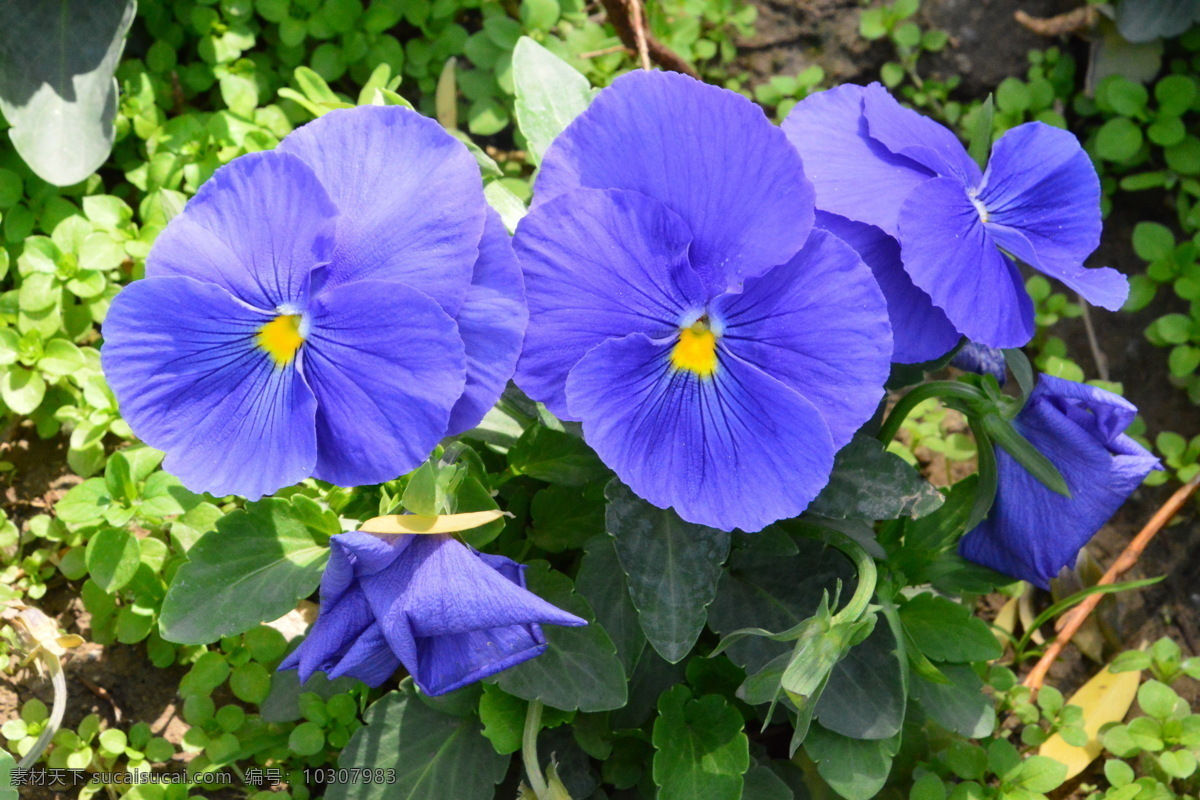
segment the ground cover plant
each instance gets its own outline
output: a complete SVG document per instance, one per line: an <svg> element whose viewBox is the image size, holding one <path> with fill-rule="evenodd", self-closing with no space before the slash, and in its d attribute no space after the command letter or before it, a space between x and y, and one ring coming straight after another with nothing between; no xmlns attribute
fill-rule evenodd
<svg viewBox="0 0 1200 800"><path fill-rule="evenodd" d="M915 0L845 8L874 71L843 83L818 64L754 77L738 58L765 7L732 2L218 0L82 3L20 4L1 34L0 101L10 135L0 152L4 292L0 297L0 396L7 426L0 582L4 797L654 798L1183 798L1197 795L1200 719L1191 709L1200 668L1186 623L1142 643L1113 632L1132 597L1160 580L1121 577L1159 528L1145 530L1105 576L1086 546L1130 497L1144 519L1173 491L1172 511L1195 520L1186 485L1197 481L1195 283L1195 28L1166 8L1144 18L1128 2L1030 26L1093 33L1092 58L1110 74L1083 73L1084 50L1065 39L976 97L932 61L963 45ZM1141 330L1149 347L1168 350L1149 373L1187 411L1167 418L1109 371L1102 344ZM1044 675L1069 636L1091 658ZM1155 68L1122 72L1122 46L1148 48ZM1127 215L1132 192L1158 202L1151 220ZM91 49L29 52L50 35ZM1146 262L1105 261L1115 238Z"/></svg>

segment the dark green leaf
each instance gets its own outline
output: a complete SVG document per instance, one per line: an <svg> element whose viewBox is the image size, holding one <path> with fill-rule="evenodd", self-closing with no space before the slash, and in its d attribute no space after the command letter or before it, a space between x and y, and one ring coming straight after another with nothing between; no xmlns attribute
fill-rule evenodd
<svg viewBox="0 0 1200 800"><path fill-rule="evenodd" d="M745 774L742 800L795 800L795 796L791 789L771 768L762 763L758 763Z"/></svg>
<svg viewBox="0 0 1200 800"><path fill-rule="evenodd" d="M593 481L602 480L610 474L607 468L581 438L540 425L533 425L525 431L508 453L509 464L515 472L548 482L571 486L583 486Z"/></svg>
<svg viewBox="0 0 1200 800"><path fill-rule="evenodd" d="M89 539L86 550L86 563L91 577L101 588L113 595L131 580L136 572L140 563L140 550L138 542L131 532L123 528L104 528Z"/></svg>
<svg viewBox="0 0 1200 800"><path fill-rule="evenodd" d="M1002 655L1002 647L986 624L962 605L949 599L922 592L899 607L899 616L905 628L921 651L931 660L961 663L992 660Z"/></svg>
<svg viewBox="0 0 1200 800"><path fill-rule="evenodd" d="M815 708L816 719L827 729L855 739L887 739L898 733L903 722L906 700L905 673L897 653L897 644L888 624L877 624L870 636L849 651L835 666Z"/></svg>
<svg viewBox="0 0 1200 800"><path fill-rule="evenodd" d="M114 120L117 109L117 84L113 77L136 7L135 0L39 0L5 5L0 34L0 110L12 128L9 133L18 153L40 178L62 187L85 179L107 159L115 136Z"/></svg>
<svg viewBox="0 0 1200 800"><path fill-rule="evenodd" d="M833 789L846 800L868 800L875 797L883 787L890 771L893 757L899 748L900 737L876 740L862 740L854 739L829 731L818 725L813 725L805 741L806 751L817 764L818 772Z"/></svg>
<svg viewBox="0 0 1200 800"><path fill-rule="evenodd" d="M602 533L587 543L576 579L576 591L588 601L595 613L596 621L608 634L614 643L626 674L631 674L646 644L646 639L637 620L637 613L630 598L625 577L617 557L613 538Z"/></svg>
<svg viewBox="0 0 1200 800"><path fill-rule="evenodd" d="M690 651L704 627L707 616L707 606L712 602L730 545L730 533L683 521L673 510L656 508L638 497L619 480L612 480L606 488L607 505L606 520L608 533L614 537L616 549L642 629L652 646L669 662L678 662Z"/></svg>
<svg viewBox="0 0 1200 800"><path fill-rule="evenodd" d="M983 417L982 424L991 440L1000 446L1024 468L1048 488L1064 497L1071 498L1071 493L1063 477L1053 462L1018 432L1011 423L996 414L989 414Z"/></svg>
<svg viewBox="0 0 1200 800"><path fill-rule="evenodd" d="M658 703L659 716L654 725L652 740L656 751L653 761L653 779L659 787L658 800L738 800L742 797L743 776L749 767L748 739L743 731L742 716L719 695L707 695L694 700L686 686L676 686L663 694Z"/></svg>
<svg viewBox="0 0 1200 800"><path fill-rule="evenodd" d="M533 520L532 539L539 547L550 552L560 552L566 549L578 549L594 536L604 533L604 505L600 483L581 488L571 486L553 485L539 491L533 497L530 512Z"/></svg>
<svg viewBox="0 0 1200 800"><path fill-rule="evenodd" d="M809 506L808 513L833 519L885 520L904 516L918 518L934 511L942 504L942 495L901 458L886 451L877 439L863 436L854 439L837 454L830 482Z"/></svg>
<svg viewBox="0 0 1200 800"><path fill-rule="evenodd" d="M395 769L396 783L362 781L330 784L325 793L326 800L390 800L395 797L410 800L491 800L495 787L506 773L510 758L496 753L482 733L481 725L474 717L460 718L438 712L417 699L411 683L405 682L400 690L387 694L367 710L363 727L357 730L337 762L342 769Z"/></svg>
<svg viewBox="0 0 1200 800"><path fill-rule="evenodd" d="M273 672L271 679L271 687L268 695L261 705L260 714L263 721L275 723L290 722L302 719L299 698L302 693L315 693L323 700L348 691L360 683L357 679L345 676L330 681L324 672L314 673L306 684L300 684L298 671L294 669Z"/></svg>
<svg viewBox="0 0 1200 800"><path fill-rule="evenodd" d="M591 624L583 627L542 626L549 646L547 651L536 658L500 673L496 683L508 693L527 700L540 700L550 706L564 710L602 711L622 707L627 699L626 676L611 639L599 625ZM550 570L546 562L533 562L526 571L527 588L558 607L592 622L595 618L586 600L574 592L569 577Z"/></svg>
<svg viewBox="0 0 1200 800"><path fill-rule="evenodd" d="M793 540L777 528L769 528L759 533L737 537L745 546L734 550L725 573L720 580L716 598L709 610L709 626L718 634L724 636L744 628L761 627L773 632L785 631L812 617L819 607L824 593L832 598L841 580L843 596L848 597L854 586L854 570L849 560L837 550L810 539ZM780 654L791 650L791 645L759 637L748 637L730 646L728 654L732 661L753 674Z"/></svg>
<svg viewBox="0 0 1200 800"><path fill-rule="evenodd" d="M265 499L218 519L215 530L202 536L189 551L189 561L177 572L163 604L159 629L166 640L186 644L202 644L252 628L260 622L276 619L289 611L318 587L329 549L317 539L290 503L281 499Z"/></svg>
<svg viewBox="0 0 1200 800"><path fill-rule="evenodd" d="M950 684L936 684L916 676L910 682L909 691L929 717L944 727L968 738L980 738L991 734L995 726L995 711L992 699L983 692L983 684L971 667L963 665L938 664L939 671L950 680Z"/></svg>

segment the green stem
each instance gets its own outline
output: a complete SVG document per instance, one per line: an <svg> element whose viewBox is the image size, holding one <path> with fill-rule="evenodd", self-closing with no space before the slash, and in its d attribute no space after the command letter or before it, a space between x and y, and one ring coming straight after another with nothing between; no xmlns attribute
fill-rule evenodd
<svg viewBox="0 0 1200 800"><path fill-rule="evenodd" d="M877 435L878 440L887 445L899 431L903 422L916 406L929 399L942 397L973 401L984 399L982 394L978 389L956 381L935 381L918 387L909 392L898 400Z"/></svg>
<svg viewBox="0 0 1200 800"><path fill-rule="evenodd" d="M529 703L526 717L522 743L522 758L530 785L535 796L541 800L548 797L548 788L537 755L537 736L540 730L543 705L540 701L534 700Z"/></svg>
<svg viewBox="0 0 1200 800"><path fill-rule="evenodd" d="M844 608L834 615L831 623L835 625L842 622L853 622L862 617L875 593L878 574L875 561L865 549L850 537L838 531L823 528L822 537L826 543L836 548L845 555L854 563L857 573L857 582L854 594Z"/></svg>
<svg viewBox="0 0 1200 800"><path fill-rule="evenodd" d="M54 692L52 711L44 729L32 748L21 760L17 766L22 769L27 769L33 766L45 751L60 727L64 716L67 696L67 689L59 657L43 648L40 655L50 676Z"/></svg>

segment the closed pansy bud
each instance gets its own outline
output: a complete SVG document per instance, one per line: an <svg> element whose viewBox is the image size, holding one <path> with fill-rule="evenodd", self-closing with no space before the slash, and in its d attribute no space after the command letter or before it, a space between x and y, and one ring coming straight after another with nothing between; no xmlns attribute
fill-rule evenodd
<svg viewBox="0 0 1200 800"><path fill-rule="evenodd" d="M540 655L548 647L540 624L580 626L587 622L552 605L525 588L524 566L505 557L475 552L447 534L381 536L359 531L332 537L330 559L321 581L321 612L304 642L280 665L280 669L298 669L302 683L319 670L334 678L348 674L373 687L382 684L402 665L426 695L442 695Z"/></svg>
<svg viewBox="0 0 1200 800"><path fill-rule="evenodd" d="M962 538L959 550L964 558L1045 588L1064 566L1074 563L1078 552L1125 501L1149 472L1159 467L1158 459L1125 433L1138 410L1121 396L1090 386L1042 374L1026 405L1013 420L1013 426L1057 467L1072 494L1068 498L1049 489L1001 449L997 448L998 487L995 503L986 520Z"/></svg>

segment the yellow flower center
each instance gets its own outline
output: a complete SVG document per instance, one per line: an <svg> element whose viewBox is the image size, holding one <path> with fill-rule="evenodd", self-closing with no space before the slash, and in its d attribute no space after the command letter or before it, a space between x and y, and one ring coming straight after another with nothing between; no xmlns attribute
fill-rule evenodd
<svg viewBox="0 0 1200 800"><path fill-rule="evenodd" d="M717 337L709 328L706 321L702 318L680 332L678 340L671 353L671 364L677 369L687 370L702 378L708 378L716 371L718 363L716 348Z"/></svg>
<svg viewBox="0 0 1200 800"><path fill-rule="evenodd" d="M257 345L269 353L279 367L285 366L293 360L304 339L299 330L301 319L301 315L280 315L260 329L257 335Z"/></svg>

